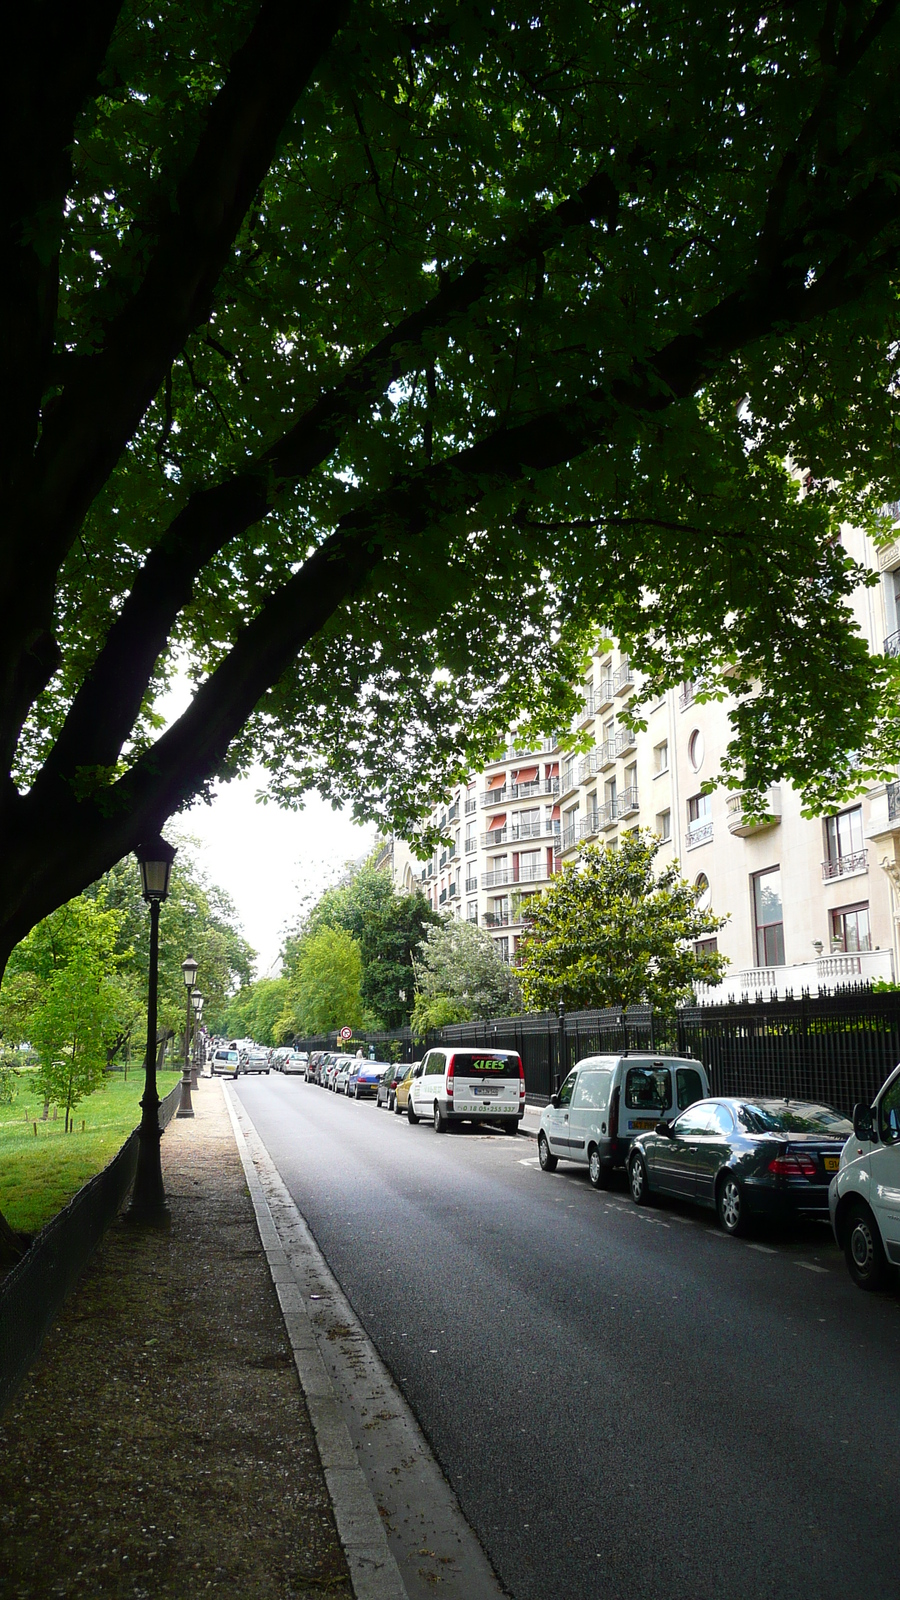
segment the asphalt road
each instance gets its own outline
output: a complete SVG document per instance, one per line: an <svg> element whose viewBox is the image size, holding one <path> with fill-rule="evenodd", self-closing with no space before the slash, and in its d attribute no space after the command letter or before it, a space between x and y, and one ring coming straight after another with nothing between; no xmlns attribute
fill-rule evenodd
<svg viewBox="0 0 900 1600"><path fill-rule="evenodd" d="M465 1128L445 1134L275 1074L238 1083L238 1093L356 1313L407 1396L469 1520L514 1600L838 1600L900 1597L897 1497L900 1484L900 1291L872 1297L854 1288L824 1225L730 1241L705 1214L674 1203L638 1210L622 1191L599 1195L576 1169L541 1174L533 1141Z"/></svg>

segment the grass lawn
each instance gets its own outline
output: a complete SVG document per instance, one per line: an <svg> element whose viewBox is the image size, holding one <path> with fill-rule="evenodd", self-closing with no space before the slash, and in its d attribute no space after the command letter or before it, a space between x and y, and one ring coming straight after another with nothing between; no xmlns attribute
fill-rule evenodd
<svg viewBox="0 0 900 1600"><path fill-rule="evenodd" d="M42 1123L43 1102L33 1090L36 1073L23 1072L16 1085L16 1098L12 1105L0 1107L0 1210L14 1229L34 1234L75 1195L84 1183L111 1160L140 1119L140 1098L143 1091L143 1071L131 1069L126 1082L119 1072L109 1078L106 1085L77 1105L74 1115L75 1131L65 1134L63 1113ZM161 1100L181 1076L176 1070L158 1074L158 1091Z"/></svg>

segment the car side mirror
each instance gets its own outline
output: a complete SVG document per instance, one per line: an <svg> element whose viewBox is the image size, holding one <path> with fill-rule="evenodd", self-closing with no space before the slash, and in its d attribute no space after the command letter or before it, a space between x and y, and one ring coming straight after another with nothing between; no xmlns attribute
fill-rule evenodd
<svg viewBox="0 0 900 1600"><path fill-rule="evenodd" d="M423 1069L420 1065L414 1072L413 1077L417 1078L421 1077Z"/></svg>
<svg viewBox="0 0 900 1600"><path fill-rule="evenodd" d="M864 1103L858 1103L854 1106L852 1118L854 1133L858 1139L868 1142L874 1142L875 1138L873 1109Z"/></svg>
<svg viewBox="0 0 900 1600"><path fill-rule="evenodd" d="M672 1132L671 1125L668 1121L662 1120L657 1123L655 1131L658 1136L671 1137Z"/></svg>
<svg viewBox="0 0 900 1600"><path fill-rule="evenodd" d="M555 1108L559 1108L559 1098L558 1094L553 1094L550 1098L549 1103L551 1107Z"/></svg>

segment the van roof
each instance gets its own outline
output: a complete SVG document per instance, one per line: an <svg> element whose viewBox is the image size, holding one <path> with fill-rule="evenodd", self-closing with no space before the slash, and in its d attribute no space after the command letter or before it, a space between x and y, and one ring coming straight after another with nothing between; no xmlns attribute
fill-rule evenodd
<svg viewBox="0 0 900 1600"><path fill-rule="evenodd" d="M590 1064L617 1065L622 1062L638 1065L650 1064L661 1067L670 1065L702 1067L703 1063L696 1058L675 1056L648 1052L629 1052L627 1054L623 1052L602 1054L598 1053L583 1057L574 1063L573 1069Z"/></svg>

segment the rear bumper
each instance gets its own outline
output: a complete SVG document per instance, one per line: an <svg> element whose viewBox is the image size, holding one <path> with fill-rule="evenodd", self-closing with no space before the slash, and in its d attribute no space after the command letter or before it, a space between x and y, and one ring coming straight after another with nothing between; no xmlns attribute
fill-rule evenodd
<svg viewBox="0 0 900 1600"><path fill-rule="evenodd" d="M744 1193L752 1212L759 1216L781 1221L788 1221L801 1217L829 1219L829 1185L812 1184L801 1186L780 1188L762 1184L746 1183L744 1187Z"/></svg>
<svg viewBox="0 0 900 1600"><path fill-rule="evenodd" d="M497 1108L468 1101L463 1102L462 1106L438 1099L438 1103L443 1114L450 1120L480 1120L507 1121L513 1118L521 1121L525 1110L525 1106L505 1105Z"/></svg>

